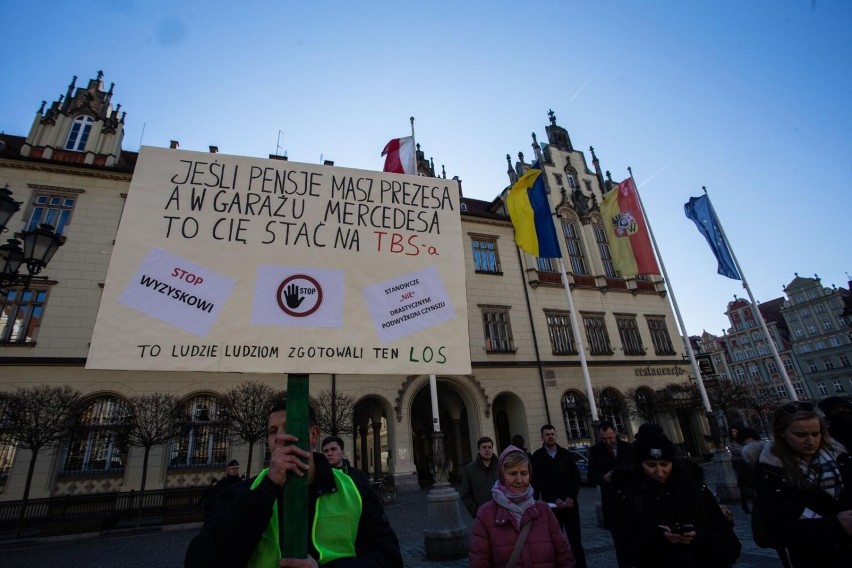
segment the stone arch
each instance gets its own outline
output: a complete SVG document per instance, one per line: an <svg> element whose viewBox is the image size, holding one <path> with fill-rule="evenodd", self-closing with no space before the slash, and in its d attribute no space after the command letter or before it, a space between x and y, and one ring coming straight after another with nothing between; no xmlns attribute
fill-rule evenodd
<svg viewBox="0 0 852 568"><path fill-rule="evenodd" d="M626 407L623 395L616 389L612 387L606 387L601 390L598 403L600 410L600 420L608 420L613 423L618 434L629 434L628 429L629 422L626 416Z"/></svg>
<svg viewBox="0 0 852 568"><path fill-rule="evenodd" d="M375 479L381 478L394 473L393 449L396 445L395 440L396 436L392 416L392 408L390 402L382 396L371 394L357 400L353 409L353 430L352 437L353 441L351 455L355 465L369 476Z"/></svg>
<svg viewBox="0 0 852 568"><path fill-rule="evenodd" d="M564 392L560 398L563 422L567 439L569 443L590 438L589 418L590 414L590 410L588 406L586 395L575 389L569 389Z"/></svg>
<svg viewBox="0 0 852 568"><path fill-rule="evenodd" d="M526 447L530 446L530 432L528 432L526 414L523 402L515 392L505 391L495 396L492 406L493 410L493 420L495 436L495 452L501 451L510 444L513 435L520 435L524 438Z"/></svg>

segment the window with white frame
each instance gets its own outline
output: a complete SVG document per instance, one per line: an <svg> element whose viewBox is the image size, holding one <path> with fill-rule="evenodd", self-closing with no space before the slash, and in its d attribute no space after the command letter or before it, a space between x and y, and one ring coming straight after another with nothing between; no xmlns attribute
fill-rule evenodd
<svg viewBox="0 0 852 568"><path fill-rule="evenodd" d="M497 247L497 238L483 235L471 235L474 265L477 272L496 273L502 273L500 265Z"/></svg>
<svg viewBox="0 0 852 568"><path fill-rule="evenodd" d="M818 382L817 385L818 391L821 395L825 395L828 394L828 390L824 382Z"/></svg>
<svg viewBox="0 0 852 568"><path fill-rule="evenodd" d="M636 317L632 315L615 315L624 355L644 355L645 352L637 326Z"/></svg>
<svg viewBox="0 0 852 568"><path fill-rule="evenodd" d="M588 438L588 432L583 410L583 396L574 391L569 391L564 394L561 401L562 410L566 433L568 439L573 439Z"/></svg>
<svg viewBox="0 0 852 568"><path fill-rule="evenodd" d="M608 277L613 278L618 277L612 262L612 256L610 246L609 246L607 233L603 226L594 223L593 227L599 253L602 263L605 275Z"/></svg>
<svg viewBox="0 0 852 568"><path fill-rule="evenodd" d="M123 472L126 466L129 447L127 431L130 418L127 403L120 398L113 396L103 396L97 398L87 405L77 418L72 433L65 461L62 470L62 474L93 473L116 473Z"/></svg>
<svg viewBox="0 0 852 568"><path fill-rule="evenodd" d="M485 339L485 347L487 352L515 352L509 316L509 307L489 307L487 308L482 308L482 315Z"/></svg>
<svg viewBox="0 0 852 568"><path fill-rule="evenodd" d="M201 395L193 398L185 404L184 417L180 434L171 444L169 468L214 467L223 467L227 460L229 444L229 430L222 414L219 399L212 395Z"/></svg>
<svg viewBox="0 0 852 568"><path fill-rule="evenodd" d="M837 347L843 344L840 337L835 336L830 338L829 342L832 347Z"/></svg>
<svg viewBox="0 0 852 568"><path fill-rule="evenodd" d="M776 384L775 386L776 396L781 399L786 398L787 391L786 390L785 386L781 384Z"/></svg>
<svg viewBox="0 0 852 568"><path fill-rule="evenodd" d="M759 378L761 375L758 365L753 364L749 366L749 372L751 377L754 378Z"/></svg>
<svg viewBox="0 0 852 568"><path fill-rule="evenodd" d="M774 361L770 360L766 361L767 370L768 370L770 374L777 374L778 370L777 366Z"/></svg>
<svg viewBox="0 0 852 568"><path fill-rule="evenodd" d="M791 372L793 371L794 367L792 360L788 358L784 358L783 361L784 366L786 371Z"/></svg>
<svg viewBox="0 0 852 568"><path fill-rule="evenodd" d="M606 327L605 320L603 315L589 314L583 314L583 321L591 355L607 355L612 354L612 351Z"/></svg>
<svg viewBox="0 0 852 568"><path fill-rule="evenodd" d="M798 326L795 326L793 330L796 337L804 337L804 332L802 328Z"/></svg>
<svg viewBox="0 0 852 568"><path fill-rule="evenodd" d="M808 359L807 362L809 372L816 372L820 369L818 369L817 361L814 359Z"/></svg>
<svg viewBox="0 0 852 568"><path fill-rule="evenodd" d="M741 367L735 367L734 370L736 377L738 382L741 382L745 380L745 372L743 368Z"/></svg>
<svg viewBox="0 0 852 568"><path fill-rule="evenodd" d="M806 393L803 384L800 382L794 382L793 384L794 390L797 396L797 397L802 398L806 397Z"/></svg>
<svg viewBox="0 0 852 568"><path fill-rule="evenodd" d="M71 218L77 198L76 194L56 192L44 192L38 191L33 194L30 210L30 214L26 226L26 230L34 230L43 224L52 226L56 235L64 235Z"/></svg>
<svg viewBox="0 0 852 568"><path fill-rule="evenodd" d="M823 327L825 331L829 331L833 330L833 324L830 320L826 319L824 320L823 321Z"/></svg>
<svg viewBox="0 0 852 568"><path fill-rule="evenodd" d="M665 318L661 317L653 317L647 316L646 318L656 355L674 355L675 353L666 323Z"/></svg>
<svg viewBox="0 0 852 568"><path fill-rule="evenodd" d="M850 365L850 361L849 357L845 354L840 354L839 356L839 360L842 367L849 367Z"/></svg>
<svg viewBox="0 0 852 568"><path fill-rule="evenodd" d="M48 295L48 289L32 288L28 290L17 288L11 288L0 299L0 344L29 344L35 342L44 313L45 305Z"/></svg>
<svg viewBox="0 0 852 568"><path fill-rule="evenodd" d="M65 150L78 151L84 151L86 146L87 141L94 123L94 119L90 116L82 115L75 118L72 124L65 146Z"/></svg>
<svg viewBox="0 0 852 568"><path fill-rule="evenodd" d="M821 314L826 312L826 308L824 304L819 304L815 306L815 312Z"/></svg>
<svg viewBox="0 0 852 568"><path fill-rule="evenodd" d="M845 392L845 389L841 379L834 379L833 382L834 391L839 393L841 392Z"/></svg>
<svg viewBox="0 0 852 568"><path fill-rule="evenodd" d="M578 223L575 219L562 219L561 223L564 237L569 256L572 274L588 274L588 271Z"/></svg>
<svg viewBox="0 0 852 568"><path fill-rule="evenodd" d="M558 261L550 258L536 257L537 270L544 272L559 272Z"/></svg>
<svg viewBox="0 0 852 568"><path fill-rule="evenodd" d="M829 370L834 369L834 364L833 360L829 357L825 357L822 359L823 363L826 370Z"/></svg>
<svg viewBox="0 0 852 568"><path fill-rule="evenodd" d="M552 351L554 355L576 355L577 351L576 344L574 339L570 316L567 312L546 312L546 319L552 347Z"/></svg>

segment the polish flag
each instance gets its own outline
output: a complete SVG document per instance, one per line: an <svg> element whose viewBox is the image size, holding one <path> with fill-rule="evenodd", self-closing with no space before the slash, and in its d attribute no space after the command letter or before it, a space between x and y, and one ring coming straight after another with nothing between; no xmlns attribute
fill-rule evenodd
<svg viewBox="0 0 852 568"><path fill-rule="evenodd" d="M382 156L387 155L384 166L383 171L388 172L415 175L417 170L416 166L414 140L413 136L409 136L390 140L382 151Z"/></svg>

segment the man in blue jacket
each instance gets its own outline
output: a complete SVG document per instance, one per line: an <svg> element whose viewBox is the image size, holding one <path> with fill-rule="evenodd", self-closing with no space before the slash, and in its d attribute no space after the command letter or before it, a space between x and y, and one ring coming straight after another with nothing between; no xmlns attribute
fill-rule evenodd
<svg viewBox="0 0 852 568"><path fill-rule="evenodd" d="M270 453L270 465L255 478L229 487L218 495L199 534L191 542L185 558L185 568L236 567L267 568L282 566L314 568L320 565L339 567L369 566L394 568L403 566L398 540L386 517L375 493L367 486L359 484L343 472L332 468L322 454L304 451L296 446L297 438L286 432L286 400L273 406L269 414L267 441ZM278 501L288 477L308 475L309 557L305 559L281 559L278 540L279 524ZM310 448L315 447L320 433L312 408L309 413Z"/></svg>

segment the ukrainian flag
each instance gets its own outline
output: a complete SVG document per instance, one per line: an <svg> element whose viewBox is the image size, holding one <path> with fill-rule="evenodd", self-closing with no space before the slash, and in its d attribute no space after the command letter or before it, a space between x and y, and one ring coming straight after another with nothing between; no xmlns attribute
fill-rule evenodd
<svg viewBox="0 0 852 568"><path fill-rule="evenodd" d="M523 250L537 257L548 258L562 258L561 251L555 229L550 206L544 183L544 175L542 171L534 166L529 170L514 184L506 199L506 204L508 212L515 230L515 239L518 246Z"/></svg>

